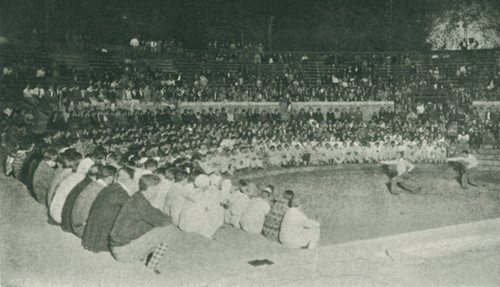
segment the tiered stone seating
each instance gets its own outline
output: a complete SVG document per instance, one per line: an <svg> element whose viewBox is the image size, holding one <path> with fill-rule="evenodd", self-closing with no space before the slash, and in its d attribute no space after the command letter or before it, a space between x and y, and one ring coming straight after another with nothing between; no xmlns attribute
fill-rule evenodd
<svg viewBox="0 0 500 287"><path fill-rule="evenodd" d="M478 159L481 167L487 169L500 170L500 149L494 149L493 147L489 146L484 146L484 147L478 150L475 154L475 155Z"/></svg>

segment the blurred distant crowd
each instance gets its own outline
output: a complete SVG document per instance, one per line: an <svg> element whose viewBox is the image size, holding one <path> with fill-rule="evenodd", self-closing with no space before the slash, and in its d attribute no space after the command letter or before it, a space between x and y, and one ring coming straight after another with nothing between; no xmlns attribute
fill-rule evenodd
<svg viewBox="0 0 500 287"><path fill-rule="evenodd" d="M235 146L267 142L265 149L286 147L327 147L374 146L378 141L380 146L401 145L405 140L408 146L445 146L448 150L454 143L464 143L477 148L483 145L499 146L500 112L496 107L479 108L471 106L473 100L498 100L499 74L498 53L488 51L485 57L465 58L454 55L329 53L321 54L266 52L261 45L247 45L211 42L205 51L187 50L173 40L154 44L131 40L132 54L117 55L102 49L81 58L86 63L70 65L63 59L53 59L41 53L12 53L2 56L1 94L2 100L2 144L15 150L24 141L31 143L42 134L48 133L48 141L56 133L66 135L76 141L95 145L97 141L114 142L108 136L134 131L146 137L140 140L142 145L150 146L149 133L159 138L153 145L167 145L169 153L194 152L201 147L219 150L227 140L235 141ZM175 108L181 102L261 102L265 101L286 103L290 108L294 102L383 101L394 101L394 107L365 116L360 109L301 110L289 109L285 117L282 110L252 109L201 109L196 110ZM185 71L165 71L153 60L141 52L166 53L165 57L192 63ZM169 104L153 110L134 110L110 107L129 102ZM172 133L182 133L173 139L162 138L163 129ZM195 135L200 138L208 132L215 137L207 137L208 142L194 140ZM302 153L308 157L312 154L309 150ZM496 59L485 63L486 58ZM366 161L361 157L355 161ZM84 104L87 108L77 108Z"/></svg>

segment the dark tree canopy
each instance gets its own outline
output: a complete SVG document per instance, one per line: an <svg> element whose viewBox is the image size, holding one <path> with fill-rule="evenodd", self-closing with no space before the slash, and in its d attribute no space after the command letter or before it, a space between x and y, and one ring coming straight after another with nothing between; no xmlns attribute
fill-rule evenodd
<svg viewBox="0 0 500 287"><path fill-rule="evenodd" d="M269 1L217 0L72 0L17 0L4 2L0 10L0 35L19 40L30 39L35 30L47 40L54 41L66 41L69 34L77 34L87 38L94 43L127 44L131 37L138 36L144 39L163 39L172 38L182 42L188 48L203 48L211 40L234 42L244 41L267 44L267 38L269 18L273 17L273 45L276 50L296 50L323 51L333 49L339 51L374 51L427 49L426 37L434 17L453 6L454 0L437 1L425 0L404 1L390 0L315 0L307 1L291 0ZM493 0L482 0L491 3L498 9L498 4Z"/></svg>

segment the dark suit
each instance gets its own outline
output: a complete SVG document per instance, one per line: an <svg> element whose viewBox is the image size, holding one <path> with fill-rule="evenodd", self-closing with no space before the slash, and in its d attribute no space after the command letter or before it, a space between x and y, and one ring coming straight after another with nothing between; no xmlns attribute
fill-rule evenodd
<svg viewBox="0 0 500 287"><path fill-rule="evenodd" d="M113 183L103 188L92 204L83 235L82 240L82 246L86 249L94 252L109 251L109 236L115 221L121 209L129 197L128 193L122 187L119 183Z"/></svg>
<svg viewBox="0 0 500 287"><path fill-rule="evenodd" d="M86 177L80 182L71 190L66 199L63 206L61 219L61 226L64 231L69 232L73 232L72 224L71 220L74 203L80 194L92 181L89 177Z"/></svg>

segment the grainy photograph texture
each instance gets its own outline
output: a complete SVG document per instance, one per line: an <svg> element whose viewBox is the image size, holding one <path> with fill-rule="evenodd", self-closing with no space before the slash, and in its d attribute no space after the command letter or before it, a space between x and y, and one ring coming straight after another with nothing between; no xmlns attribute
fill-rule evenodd
<svg viewBox="0 0 500 287"><path fill-rule="evenodd" d="M500 2L496 0L311 0L246 1L242 0L18 0L0 2L0 285L17 287L64 286L500 286Z"/></svg>

